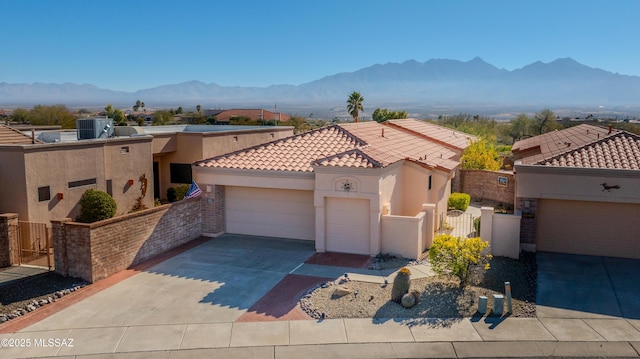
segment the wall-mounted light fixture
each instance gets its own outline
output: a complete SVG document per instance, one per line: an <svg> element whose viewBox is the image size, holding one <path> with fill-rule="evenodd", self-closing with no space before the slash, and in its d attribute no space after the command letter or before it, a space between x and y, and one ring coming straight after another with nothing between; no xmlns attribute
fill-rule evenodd
<svg viewBox="0 0 640 359"><path fill-rule="evenodd" d="M531 206L531 201L529 200L525 200L524 203L524 207L526 208L530 208Z"/></svg>
<svg viewBox="0 0 640 359"><path fill-rule="evenodd" d="M133 179L129 179L127 182L128 186L132 186L134 184L134 180Z"/></svg>
<svg viewBox="0 0 640 359"><path fill-rule="evenodd" d="M64 197L63 193L57 193L56 197L57 197L58 200L62 200Z"/></svg>

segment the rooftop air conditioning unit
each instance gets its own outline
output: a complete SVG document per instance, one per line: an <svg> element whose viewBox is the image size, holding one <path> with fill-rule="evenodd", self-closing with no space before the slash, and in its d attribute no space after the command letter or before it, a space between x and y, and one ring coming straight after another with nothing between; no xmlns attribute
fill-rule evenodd
<svg viewBox="0 0 640 359"><path fill-rule="evenodd" d="M108 138L113 137L115 132L114 130L113 119L107 118L91 118L87 119L76 119L77 138L78 140L87 139Z"/></svg>

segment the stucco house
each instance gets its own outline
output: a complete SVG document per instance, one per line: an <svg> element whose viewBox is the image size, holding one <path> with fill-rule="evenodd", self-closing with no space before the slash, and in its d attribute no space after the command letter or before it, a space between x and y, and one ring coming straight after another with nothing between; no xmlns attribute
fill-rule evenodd
<svg viewBox="0 0 640 359"><path fill-rule="evenodd" d="M628 132L592 125L583 124L563 130L552 132L514 143L516 187L516 207L522 211L521 244L523 249L543 251L631 258L640 258L640 167L640 136Z"/></svg>
<svg viewBox="0 0 640 359"><path fill-rule="evenodd" d="M380 253L393 253L415 258L431 244L437 214L447 210L447 201L451 191L451 182L458 168L461 154L473 138L466 134L421 121L408 119L389 121L385 123L365 122L336 125L236 151L193 163L194 173L199 184L205 189L203 226L206 232L216 233L220 232L268 236L314 241L318 252L326 251L373 255Z"/></svg>

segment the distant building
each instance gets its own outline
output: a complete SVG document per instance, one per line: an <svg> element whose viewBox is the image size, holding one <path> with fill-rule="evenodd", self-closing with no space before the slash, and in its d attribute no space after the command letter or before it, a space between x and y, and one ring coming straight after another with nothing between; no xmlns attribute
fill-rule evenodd
<svg viewBox="0 0 640 359"><path fill-rule="evenodd" d="M279 112L274 112L263 109L239 109L217 110L210 109L201 111L205 117L215 116L218 123L228 123L232 118L239 117L245 117L258 122L264 121L269 122L269 121L286 122L292 117L290 115Z"/></svg>

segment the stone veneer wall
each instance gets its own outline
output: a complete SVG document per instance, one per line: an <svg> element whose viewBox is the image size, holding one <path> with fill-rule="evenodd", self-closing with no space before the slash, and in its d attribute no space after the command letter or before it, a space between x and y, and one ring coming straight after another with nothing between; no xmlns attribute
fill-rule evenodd
<svg viewBox="0 0 640 359"><path fill-rule="evenodd" d="M90 282L95 282L197 238L202 235L201 198L185 200L89 224L72 222L68 219L52 221L55 264L55 270L63 275L81 278Z"/></svg>
<svg viewBox="0 0 640 359"><path fill-rule="evenodd" d="M470 195L473 201L488 200L498 202L513 207L515 198L515 177L512 173L481 170L461 170L460 177L459 191ZM503 186L498 185L498 177L506 177L508 180L508 186Z"/></svg>
<svg viewBox="0 0 640 359"><path fill-rule="evenodd" d="M205 235L212 236L220 233L225 230L225 186L217 185L204 185L205 190L211 189L211 192L205 191L202 199L203 229L203 234Z"/></svg>
<svg viewBox="0 0 640 359"><path fill-rule="evenodd" d="M531 250L535 250L535 247L537 235L537 221L536 217L538 204L538 198L517 198L517 208L522 211L521 225L520 238L520 242L524 249L527 247ZM525 201L528 201L528 207L525 207Z"/></svg>
<svg viewBox="0 0 640 359"><path fill-rule="evenodd" d="M19 264L18 231L17 233L18 221L18 215L13 213L9 213L0 215L0 268Z"/></svg>

